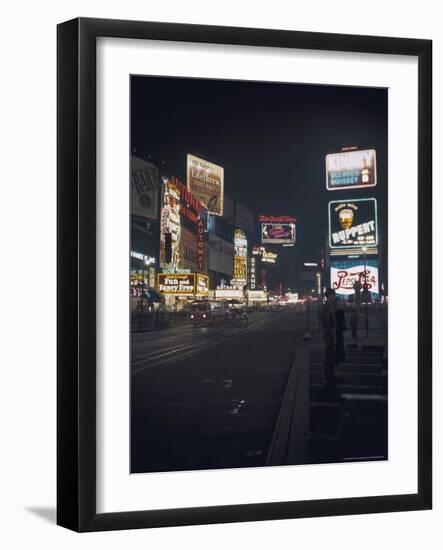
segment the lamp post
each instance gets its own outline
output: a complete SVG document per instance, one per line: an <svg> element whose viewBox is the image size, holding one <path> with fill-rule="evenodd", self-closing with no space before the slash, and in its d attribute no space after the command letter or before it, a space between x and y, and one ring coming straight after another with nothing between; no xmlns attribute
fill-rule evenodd
<svg viewBox="0 0 443 550"><path fill-rule="evenodd" d="M310 301L311 297L309 296L308 295L306 302L306 328L304 336L304 340L309 340L311 339L310 330Z"/></svg>
<svg viewBox="0 0 443 550"><path fill-rule="evenodd" d="M367 274L366 272L367 268L366 255L367 251L367 247L363 245L362 249L364 258L364 278L363 291L365 298L365 316L366 334L366 338L368 338L368 310L367 289Z"/></svg>

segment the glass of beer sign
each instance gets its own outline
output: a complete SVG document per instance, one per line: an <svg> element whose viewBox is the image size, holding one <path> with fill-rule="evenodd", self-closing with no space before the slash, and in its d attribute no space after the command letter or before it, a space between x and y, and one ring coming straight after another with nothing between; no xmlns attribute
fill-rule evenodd
<svg viewBox="0 0 443 550"><path fill-rule="evenodd" d="M329 240L330 248L356 248L364 246L374 247L378 245L377 206L376 198L369 198L367 199L358 199L342 201L331 201L329 204Z"/></svg>

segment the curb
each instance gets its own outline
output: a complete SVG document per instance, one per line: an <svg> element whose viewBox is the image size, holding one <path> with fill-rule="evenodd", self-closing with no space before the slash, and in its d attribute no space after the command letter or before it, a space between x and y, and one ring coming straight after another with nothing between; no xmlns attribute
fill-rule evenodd
<svg viewBox="0 0 443 550"><path fill-rule="evenodd" d="M266 466L282 465L287 464L287 460L294 428L294 412L296 408L297 397L299 393L300 385L300 381L308 350L311 346L311 341L304 341L303 339L298 347L291 365L287 383L283 397L281 406L266 460Z"/></svg>

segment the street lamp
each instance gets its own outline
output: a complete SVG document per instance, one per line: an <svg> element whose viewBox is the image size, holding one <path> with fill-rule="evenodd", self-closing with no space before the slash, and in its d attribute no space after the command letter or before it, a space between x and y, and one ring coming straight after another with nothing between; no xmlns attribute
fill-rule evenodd
<svg viewBox="0 0 443 550"><path fill-rule="evenodd" d="M311 339L310 330L310 325L309 327L310 321L310 301L311 297L307 295L306 304L306 328L304 336L304 340L309 340Z"/></svg>
<svg viewBox="0 0 443 550"><path fill-rule="evenodd" d="M362 250L364 258L364 278L363 291L365 298L365 315L366 335L367 340L368 338L368 309L367 288L367 274L366 272L367 268L366 255L367 251L367 247L363 245Z"/></svg>

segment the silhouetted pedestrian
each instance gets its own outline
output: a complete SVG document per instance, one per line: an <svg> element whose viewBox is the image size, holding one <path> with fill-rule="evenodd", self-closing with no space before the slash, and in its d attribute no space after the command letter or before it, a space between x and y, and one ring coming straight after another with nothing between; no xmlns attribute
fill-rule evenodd
<svg viewBox="0 0 443 550"><path fill-rule="evenodd" d="M346 356L344 342L344 332L346 329L346 323L345 312L341 304L337 304L335 308L336 326L336 345L335 362L338 369L340 363L346 361Z"/></svg>
<svg viewBox="0 0 443 550"><path fill-rule="evenodd" d="M351 335L352 338L356 343L358 339L358 331L359 315L356 309L357 308L353 308L350 319Z"/></svg>
<svg viewBox="0 0 443 550"><path fill-rule="evenodd" d="M323 383L331 383L334 379L334 371L336 356L336 324L335 309L336 295L335 290L328 288L325 293L326 301L323 305L322 310L322 323L323 333L324 355L322 374L322 379Z"/></svg>

